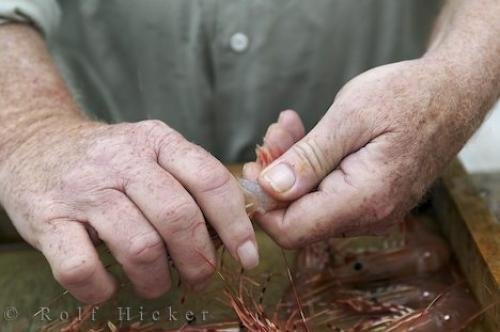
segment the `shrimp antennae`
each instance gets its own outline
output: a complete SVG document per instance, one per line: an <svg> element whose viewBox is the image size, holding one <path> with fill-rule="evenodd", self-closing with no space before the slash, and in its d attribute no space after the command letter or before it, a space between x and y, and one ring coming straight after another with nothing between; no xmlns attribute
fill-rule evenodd
<svg viewBox="0 0 500 332"><path fill-rule="evenodd" d="M305 316L300 299L298 295L297 289L294 281L286 255L283 249L281 249L282 256L286 266L288 278L290 282L298 308L301 318L303 324L306 330L306 332L310 331L307 324Z"/></svg>

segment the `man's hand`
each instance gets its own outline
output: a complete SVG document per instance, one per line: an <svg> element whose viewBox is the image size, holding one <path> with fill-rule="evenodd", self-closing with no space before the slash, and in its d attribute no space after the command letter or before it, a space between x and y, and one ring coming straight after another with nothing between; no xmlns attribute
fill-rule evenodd
<svg viewBox="0 0 500 332"><path fill-rule="evenodd" d="M321 121L303 138L292 133L301 126L300 119L288 113L283 114L278 123L269 128L265 141L268 149L274 146L286 152L262 171L257 179L264 189L278 199L292 202L286 209L274 211L259 217L260 224L284 247L297 247L325 237L357 235L380 232L401 218L418 200L464 143L481 120L480 116L470 116L466 109L471 106L460 103L466 91L462 90L459 77L454 77L446 66L432 59L420 59L387 65L373 69L355 78L340 91L331 107ZM255 163L245 166L246 176L255 176Z"/></svg>
<svg viewBox="0 0 500 332"><path fill-rule="evenodd" d="M95 303L108 299L115 290L115 282L100 261L91 239L104 241L125 271L140 295L154 297L164 293L170 286L167 255L171 257L186 285L195 288L201 287L214 270L215 252L207 230L207 221L215 229L230 253L247 269L258 264L258 254L253 230L244 208L243 194L237 182L223 165L201 148L187 141L177 132L159 121L145 121L141 123L110 125L89 121L83 118L56 70L38 33L28 26L7 25L0 27L0 141L0 203L5 208L22 237L45 254L57 280L82 302Z"/></svg>
<svg viewBox="0 0 500 332"><path fill-rule="evenodd" d="M297 134L301 124L296 115L283 114L277 124L269 128L265 141L268 151L273 145L284 154L260 172L259 165L252 163L245 166L245 176L257 178L262 187L275 198L290 202L288 208L267 213L259 217L262 226L281 244L287 247L297 247L322 238L380 232L399 219L414 205L479 125L487 111L500 94L500 2L492 0L458 0L447 2L437 23L429 50L422 58L378 67L362 74L345 85L324 117L304 138Z"/></svg>
<svg viewBox="0 0 500 332"><path fill-rule="evenodd" d="M227 248L246 268L254 267L259 262L251 223L245 213L242 193L236 181L223 165L201 148L186 141L180 134L159 121L146 121L141 123L112 125L89 123L52 127L50 132L40 132L23 144L5 163L1 173L1 200L21 235L30 243L43 252L50 264L57 280L79 299L86 302L99 302L108 298L114 290L113 281L100 262L86 229L95 230L100 240L104 241L130 278L139 294L148 297L158 296L167 290L170 285L165 245L184 281L190 286L196 288L204 283L211 274L215 265L215 252L207 230L206 220L210 221Z"/></svg>

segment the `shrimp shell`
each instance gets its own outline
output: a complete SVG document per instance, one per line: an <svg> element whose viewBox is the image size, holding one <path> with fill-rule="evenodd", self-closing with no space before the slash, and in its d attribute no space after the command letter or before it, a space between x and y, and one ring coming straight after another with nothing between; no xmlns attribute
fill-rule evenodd
<svg viewBox="0 0 500 332"><path fill-rule="evenodd" d="M265 192L262 188L257 182L242 178L237 178L244 194L246 210L248 215L251 216L257 213L264 213L286 206L283 202L278 201Z"/></svg>

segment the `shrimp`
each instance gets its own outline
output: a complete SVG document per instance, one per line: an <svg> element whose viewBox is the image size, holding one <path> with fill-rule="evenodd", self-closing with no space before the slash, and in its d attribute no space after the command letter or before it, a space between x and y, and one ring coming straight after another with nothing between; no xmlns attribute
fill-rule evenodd
<svg viewBox="0 0 500 332"><path fill-rule="evenodd" d="M240 185L244 194L247 214L251 217L256 213L265 213L276 209L285 207L286 203L275 199L263 190L261 186L255 181L243 178L238 178ZM256 156L256 163L262 168L266 167L273 161L284 153L276 147L271 147L266 145L262 146L258 145L255 150Z"/></svg>
<svg viewBox="0 0 500 332"><path fill-rule="evenodd" d="M327 282L335 284L356 284L392 278L401 278L407 276L421 276L438 270L448 262L450 257L450 251L446 243L438 236L426 230L418 223L408 221L410 232L409 239L406 244L395 245L384 245L382 249L359 250L360 248L350 251L345 247L330 245L330 251L324 245L317 244L302 250L296 262L317 264L316 270L306 266L303 270L299 265L298 275L303 275L302 280L298 283L316 285ZM328 260L331 264L324 264ZM316 273L307 273L308 270Z"/></svg>
<svg viewBox="0 0 500 332"><path fill-rule="evenodd" d="M339 321L361 316L386 315L401 315L405 312L408 313L410 308L415 309L423 308L431 303L436 296L448 288L447 284L427 279L419 279L412 280L403 280L399 281L395 284L391 283L387 286L373 285L363 285L363 288L343 287L336 285L331 285L325 288L307 289L301 288L301 300L308 317L324 308L328 307L330 319L338 323ZM283 312L290 314L297 307L291 295L293 295L289 292L283 297L281 307L286 310Z"/></svg>
<svg viewBox="0 0 500 332"><path fill-rule="evenodd" d="M244 194L246 211L250 217L257 213L264 213L286 206L283 202L278 201L265 192L262 188L257 182L243 178L239 178L239 183Z"/></svg>
<svg viewBox="0 0 500 332"><path fill-rule="evenodd" d="M326 270L329 268L330 264L331 255L329 251L330 247L326 241L322 241L305 247L295 256L295 268L294 272L297 283L301 288L304 281L308 279L308 276L313 276Z"/></svg>
<svg viewBox="0 0 500 332"><path fill-rule="evenodd" d="M442 268L449 261L449 251L445 242L435 235L427 231L418 224L413 225L412 221L408 221L411 233L411 240L405 241L393 236L380 240L378 244L372 240L367 250L360 246L360 242L345 239L341 246L334 239L311 245L301 250L296 260L296 287L299 291L300 298L310 314L329 302L336 314L330 313L337 321L345 318L367 314L380 314L385 311L387 315L392 315L396 318L409 313L409 307L418 308L428 304L436 294L446 288L446 283L429 280L423 277ZM289 310L294 308L290 288L282 298L283 306ZM390 286L380 286L386 283L391 282ZM344 310L339 313L339 308L343 306Z"/></svg>
<svg viewBox="0 0 500 332"><path fill-rule="evenodd" d="M417 275L424 275L436 271L446 264L449 258L449 250L445 244L438 242L430 242L416 246L409 246L393 252L385 253L375 253L359 256L342 266L332 268L328 273L335 280L340 283L359 283L398 277Z"/></svg>
<svg viewBox="0 0 500 332"><path fill-rule="evenodd" d="M415 308L420 308L428 305L428 304L448 287L447 283L426 278L413 278L409 279L398 280L396 284L391 284L384 287L376 287L365 292L365 298L373 299L379 302L390 303L399 305L408 306Z"/></svg>
<svg viewBox="0 0 500 332"><path fill-rule="evenodd" d="M428 332L451 331L458 331L464 329L475 315L480 311L480 307L472 295L469 289L463 285L459 287L454 287L440 297L435 300L433 304L426 308L417 311L395 322L387 327L386 331L390 332L407 331L417 332L422 331Z"/></svg>

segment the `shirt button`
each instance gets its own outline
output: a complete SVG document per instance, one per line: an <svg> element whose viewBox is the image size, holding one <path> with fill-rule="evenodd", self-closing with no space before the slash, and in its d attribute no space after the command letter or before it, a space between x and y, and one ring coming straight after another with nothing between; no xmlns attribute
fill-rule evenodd
<svg viewBox="0 0 500 332"><path fill-rule="evenodd" d="M230 46L232 50L239 53L243 52L248 48L249 44L249 40L248 36L242 33L238 32L231 36L230 41Z"/></svg>

